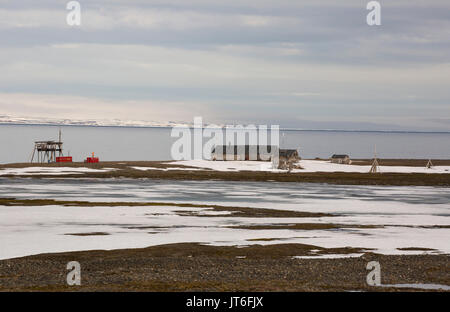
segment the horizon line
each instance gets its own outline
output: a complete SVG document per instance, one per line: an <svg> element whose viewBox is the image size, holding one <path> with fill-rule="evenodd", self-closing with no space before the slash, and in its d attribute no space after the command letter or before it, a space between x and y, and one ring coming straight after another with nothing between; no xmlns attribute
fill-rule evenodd
<svg viewBox="0 0 450 312"><path fill-rule="evenodd" d="M281 128L280 126L279 131L307 131L314 132L312 131L323 132L359 132L382 133L407 133L440 134L450 134L450 130L446 131L442 130L393 130L385 129L375 130L353 129L320 129L298 128L289 128L291 127ZM88 124L72 124L50 123L30 123L10 122L0 121L0 125L27 126L34 126L73 127L98 127L105 128L109 127L120 128L173 128L181 125L174 126L164 125L110 125ZM188 127L190 129L194 129L195 127L191 125L187 124L182 126ZM220 127L213 127L218 129L223 129L227 126ZM212 128L212 127L202 127L201 129Z"/></svg>

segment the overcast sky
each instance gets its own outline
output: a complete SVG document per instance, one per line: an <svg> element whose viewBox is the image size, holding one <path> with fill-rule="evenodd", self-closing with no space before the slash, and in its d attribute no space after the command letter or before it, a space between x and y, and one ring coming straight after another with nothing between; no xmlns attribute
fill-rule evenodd
<svg viewBox="0 0 450 312"><path fill-rule="evenodd" d="M367 0L226 0L81 0L81 26L67 26L66 0L0 0L0 115L89 119L115 118L133 120L178 121L192 121L194 116L202 116L206 123L237 123L278 124L285 127L334 129L396 129L450 131L450 0L381 0L382 26L367 26Z"/></svg>

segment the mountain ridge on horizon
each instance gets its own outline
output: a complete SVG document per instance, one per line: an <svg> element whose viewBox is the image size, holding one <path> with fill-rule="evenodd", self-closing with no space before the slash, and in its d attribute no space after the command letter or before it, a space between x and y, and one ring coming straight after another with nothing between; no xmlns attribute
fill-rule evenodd
<svg viewBox="0 0 450 312"><path fill-rule="evenodd" d="M7 115L0 115L0 125L31 125L54 126L81 126L104 127L123 127L146 128L167 128L181 126L192 128L194 122L176 121L170 121L162 122L156 121L134 120L108 119L100 119L96 120L90 119L47 118L43 117L15 117ZM349 128L305 128L280 126L280 131L325 131L348 132L366 132L419 133L450 133L450 130L423 130L401 129L371 129ZM238 124L224 123L222 124L213 124L221 128ZM242 126L257 125L257 123L246 123ZM204 128L208 126L212 124L204 124Z"/></svg>

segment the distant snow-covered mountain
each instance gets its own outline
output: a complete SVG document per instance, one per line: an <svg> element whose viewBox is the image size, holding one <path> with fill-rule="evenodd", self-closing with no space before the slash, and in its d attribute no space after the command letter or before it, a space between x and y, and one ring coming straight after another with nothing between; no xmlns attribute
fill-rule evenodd
<svg viewBox="0 0 450 312"><path fill-rule="evenodd" d="M77 126L120 127L172 127L181 126L194 127L194 122L176 121L167 121L163 122L157 121L133 120L109 119L69 119L59 118L37 117L20 117L4 115L0 115L0 124L32 125ZM372 128L368 129L360 128L351 128L337 127L333 128L317 127L288 127L280 125L280 131L288 131L292 130L303 131L328 131L351 132L389 132L408 133L412 132L423 133L449 133L449 131L429 130L415 130L390 128ZM220 123L213 126L221 128L223 127L237 125L232 123L228 124L222 124ZM212 125L204 121L203 127L212 126ZM245 124L242 126L247 126L250 124Z"/></svg>
<svg viewBox="0 0 450 312"><path fill-rule="evenodd" d="M113 119L100 119L96 120L80 119L70 119L52 118L30 117L16 117L5 115L0 115L0 124L4 124L43 125L57 125L80 126L112 126L135 127L163 127L186 126L191 126L191 124L186 122L166 121L168 122L148 121L125 120Z"/></svg>

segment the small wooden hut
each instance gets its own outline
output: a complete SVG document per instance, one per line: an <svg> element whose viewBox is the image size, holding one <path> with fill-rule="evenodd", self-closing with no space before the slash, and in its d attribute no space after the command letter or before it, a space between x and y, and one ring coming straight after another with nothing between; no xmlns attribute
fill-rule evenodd
<svg viewBox="0 0 450 312"><path fill-rule="evenodd" d="M342 154L334 154L333 156L332 154L331 161L332 163L343 164L351 164L351 160L349 156L350 155Z"/></svg>

